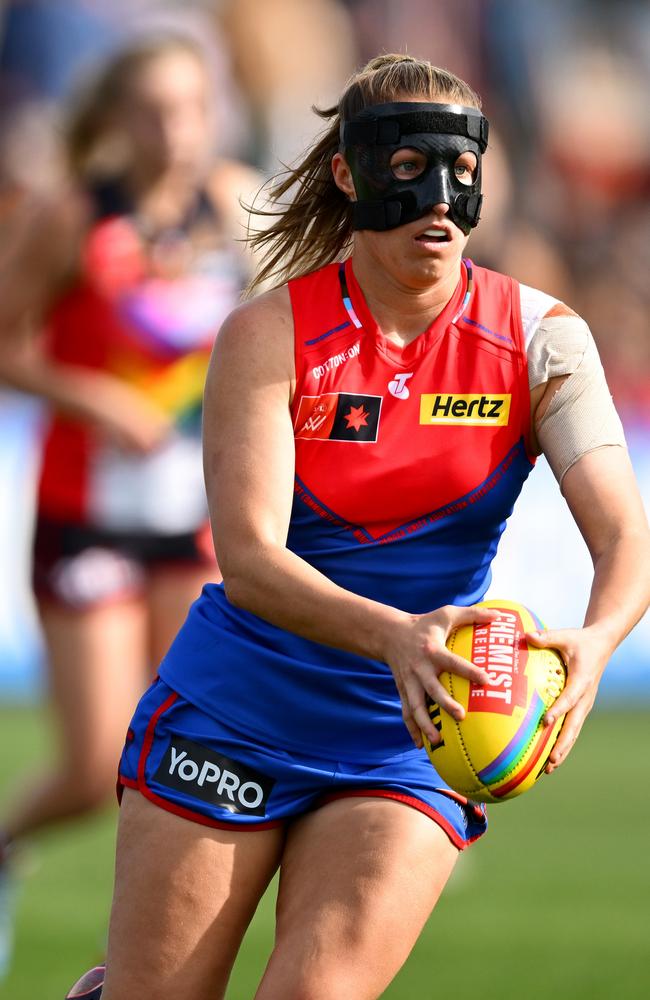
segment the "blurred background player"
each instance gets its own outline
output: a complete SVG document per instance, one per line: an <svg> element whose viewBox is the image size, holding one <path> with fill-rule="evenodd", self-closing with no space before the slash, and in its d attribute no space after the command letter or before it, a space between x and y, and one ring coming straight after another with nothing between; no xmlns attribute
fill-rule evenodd
<svg viewBox="0 0 650 1000"><path fill-rule="evenodd" d="M243 213L239 201L260 185L256 173L236 161L213 158L215 123L211 81L202 50L188 37L167 34L139 40L113 56L70 113L67 129L70 188L56 197L35 197L24 206L19 235L4 265L0 286L0 377L11 386L45 399L52 413L44 428L34 547L34 585L47 652L50 690L60 744L58 760L38 784L24 788L0 826L0 861L19 839L45 826L94 809L111 796L124 729L138 697L205 580L219 579L209 532L200 453L201 398L209 353L221 322L236 303L251 266L241 247Z"/></svg>

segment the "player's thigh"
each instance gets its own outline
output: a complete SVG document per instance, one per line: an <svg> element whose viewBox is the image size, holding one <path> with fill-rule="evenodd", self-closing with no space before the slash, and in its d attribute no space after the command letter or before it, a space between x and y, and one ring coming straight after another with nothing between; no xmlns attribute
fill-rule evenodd
<svg viewBox="0 0 650 1000"><path fill-rule="evenodd" d="M154 671L168 649L185 619L191 604L198 598L204 585L208 582L220 582L221 576L216 563L212 566L197 563L196 565L171 566L150 571L148 580L147 595L149 614L149 643L150 657Z"/></svg>
<svg viewBox="0 0 650 1000"><path fill-rule="evenodd" d="M147 673L147 610L141 598L134 598L80 611L75 611L48 604L41 605L40 612L46 641L51 693L59 719L65 754L75 766L84 761L99 770L109 766L114 771L130 717L146 683Z"/></svg>
<svg viewBox="0 0 650 1000"><path fill-rule="evenodd" d="M408 956L453 867L458 853L440 827L429 817L409 806L382 798L345 798L329 803L293 824L289 831L281 865L276 945L256 1000L345 1000L364 1000L380 996Z"/></svg>
<svg viewBox="0 0 650 1000"><path fill-rule="evenodd" d="M262 895L278 865L284 834L281 828L258 831L234 831L215 829L194 823L155 806L134 790L125 789L119 825L115 889L110 926L106 983L101 1000L124 1000L127 996L143 1000L177 1000L181 996L197 1000L219 1000L223 995L228 976L244 933Z"/></svg>

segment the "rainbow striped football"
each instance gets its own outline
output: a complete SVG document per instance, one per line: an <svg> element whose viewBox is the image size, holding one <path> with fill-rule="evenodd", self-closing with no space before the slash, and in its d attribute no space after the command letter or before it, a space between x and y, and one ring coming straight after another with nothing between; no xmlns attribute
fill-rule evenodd
<svg viewBox="0 0 650 1000"><path fill-rule="evenodd" d="M538 618L523 605L508 600L487 600L477 606L498 609L501 613L500 619L491 623L462 626L451 633L446 645L455 653L487 670L490 678L489 685L481 686L457 675L442 672L440 679L454 699L465 708L465 718L458 722L431 700L428 704L429 715L441 736L441 742L434 747L423 733L426 750L437 772L452 789L474 801L499 802L515 797L530 789L543 772L563 721L563 716L551 726L542 725L543 715L565 687L566 671L560 654L555 649L538 649L527 642L523 633L544 629Z"/></svg>

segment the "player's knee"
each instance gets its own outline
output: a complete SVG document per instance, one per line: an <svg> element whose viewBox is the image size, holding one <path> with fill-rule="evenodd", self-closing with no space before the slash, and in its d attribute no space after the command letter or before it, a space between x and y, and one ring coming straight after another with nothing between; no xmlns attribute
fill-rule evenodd
<svg viewBox="0 0 650 1000"><path fill-rule="evenodd" d="M361 963L355 960L355 956L349 953L349 949L324 946L318 943L294 942L293 946L285 940L284 944L276 945L264 981L265 992L261 994L262 998L280 996L285 1000L345 1000L370 1000L375 994L366 992L369 984Z"/></svg>
<svg viewBox="0 0 650 1000"><path fill-rule="evenodd" d="M269 993L269 997L282 995L283 1000L348 1000L374 1000L375 994L368 994L356 976L347 975L340 970L336 969L334 963L330 969L320 967L312 972L301 973L295 969L291 980L284 980L279 991Z"/></svg>

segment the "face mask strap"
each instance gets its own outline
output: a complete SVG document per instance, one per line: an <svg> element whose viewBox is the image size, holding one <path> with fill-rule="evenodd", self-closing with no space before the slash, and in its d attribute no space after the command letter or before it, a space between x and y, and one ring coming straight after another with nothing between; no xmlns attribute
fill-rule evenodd
<svg viewBox="0 0 650 1000"><path fill-rule="evenodd" d="M469 108L458 112L438 109L442 106L422 104L422 110L397 110L401 108L413 108L408 104L397 103L372 106L365 109L353 120L341 123L341 140L343 147L359 145L368 146L398 144L403 137L419 133L456 134L477 142L482 154L486 150L488 142L489 122L478 110L473 113Z"/></svg>
<svg viewBox="0 0 650 1000"><path fill-rule="evenodd" d="M355 230L367 229L382 231L394 228L400 225L403 213L405 209L404 199L395 198L379 202L359 201L352 203L353 217L353 226ZM454 219L459 219L457 223L467 235L470 228L478 224L482 202L482 195L471 194L465 195L455 195L452 207L452 215ZM464 224L465 219L469 225Z"/></svg>
<svg viewBox="0 0 650 1000"><path fill-rule="evenodd" d="M401 199L395 198L378 202L358 201L352 203L354 229L364 229L383 230L395 228L400 225L404 207Z"/></svg>
<svg viewBox="0 0 650 1000"><path fill-rule="evenodd" d="M456 196L453 208L456 215L464 217L468 222L470 227L474 227L478 224L480 217L480 213L483 200L483 196L478 194L461 194Z"/></svg>

